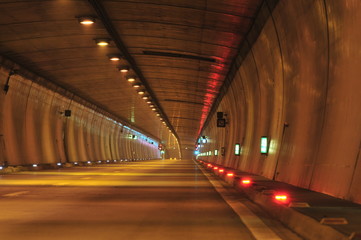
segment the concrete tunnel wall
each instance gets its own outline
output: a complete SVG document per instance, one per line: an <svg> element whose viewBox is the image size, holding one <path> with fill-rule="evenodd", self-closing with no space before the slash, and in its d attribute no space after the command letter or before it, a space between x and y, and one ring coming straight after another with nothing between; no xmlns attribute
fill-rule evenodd
<svg viewBox="0 0 361 240"><path fill-rule="evenodd" d="M19 75L12 75L9 82L10 88L6 94L1 88L0 101L0 165L22 165L67 163L94 161L119 160L157 159L161 157L158 148L158 142L144 139L144 135L127 127L111 118L90 104L80 99L76 99L68 92L64 90L55 91L45 86L37 83L42 80L34 81ZM9 69L0 64L0 84L3 89L9 74ZM63 114L66 109L71 109L71 116L67 117ZM139 138L135 139L128 137L134 135ZM43 84L52 85L44 80ZM0 59L4 63L6 60Z"/></svg>
<svg viewBox="0 0 361 240"><path fill-rule="evenodd" d="M215 113L201 135L207 136L208 142L201 147L200 152L205 153L212 150L212 155L199 158L264 176L279 181L361 203L361 158L360 153L361 131L361 31L359 30L361 22L361 2L357 0L338 1L328 0L281 0L267 20L257 39L240 65L231 84L216 111L226 113L228 122L225 128L216 128L216 115ZM260 154L260 136L269 136L269 155ZM241 143L241 156L234 156L234 144ZM225 156L214 156L214 150L220 150L225 147Z"/></svg>

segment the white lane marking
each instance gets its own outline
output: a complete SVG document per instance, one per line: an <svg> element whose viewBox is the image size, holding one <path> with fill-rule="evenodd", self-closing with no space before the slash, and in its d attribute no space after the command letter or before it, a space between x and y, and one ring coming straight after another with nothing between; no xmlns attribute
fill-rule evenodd
<svg viewBox="0 0 361 240"><path fill-rule="evenodd" d="M252 234L257 240L283 240L279 236L274 233L263 221L243 204L239 201L230 196L229 192L217 181L212 180L210 175L201 168L199 168L212 184L216 190L233 210L237 213L243 223L245 224Z"/></svg>
<svg viewBox="0 0 361 240"><path fill-rule="evenodd" d="M22 195L27 193L30 191L19 191L21 192L17 192L6 194L4 194L3 197L14 197Z"/></svg>

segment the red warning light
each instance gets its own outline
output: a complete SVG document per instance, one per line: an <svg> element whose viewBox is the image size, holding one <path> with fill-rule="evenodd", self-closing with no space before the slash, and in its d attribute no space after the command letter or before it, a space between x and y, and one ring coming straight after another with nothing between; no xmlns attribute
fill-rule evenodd
<svg viewBox="0 0 361 240"><path fill-rule="evenodd" d="M232 172L230 172L228 173L227 174L228 177L233 177L234 175L234 173Z"/></svg>
<svg viewBox="0 0 361 240"><path fill-rule="evenodd" d="M288 203L289 199L288 200L288 195L284 193L278 193L274 195L274 200L275 198L276 202L283 203Z"/></svg>
<svg viewBox="0 0 361 240"><path fill-rule="evenodd" d="M214 166L211 164L207 164L207 167L212 168Z"/></svg>
<svg viewBox="0 0 361 240"><path fill-rule="evenodd" d="M218 170L218 167L216 166L212 169L217 170Z"/></svg>
<svg viewBox="0 0 361 240"><path fill-rule="evenodd" d="M246 187L250 186L252 184L252 180L248 178L245 178L241 180L242 185Z"/></svg>
<svg viewBox="0 0 361 240"><path fill-rule="evenodd" d="M219 173L223 173L224 171L225 170L221 168L217 171L219 171Z"/></svg>

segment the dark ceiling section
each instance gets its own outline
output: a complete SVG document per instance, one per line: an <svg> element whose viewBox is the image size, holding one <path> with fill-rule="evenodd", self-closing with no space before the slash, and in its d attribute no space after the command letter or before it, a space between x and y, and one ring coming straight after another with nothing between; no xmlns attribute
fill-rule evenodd
<svg viewBox="0 0 361 240"><path fill-rule="evenodd" d="M212 105L244 37L251 25L262 0L199 0L195 1L175 0L130 0L126 1L116 0L91 1L81 0L76 1L64 0L30 0L26 1L0 1L0 54L12 59L32 71L64 87L156 137L162 138L162 132L168 131L145 101L141 99L117 68L120 65L129 64L134 67L129 74L136 74L148 89L164 118L168 120L178 135L183 146L193 145ZM81 26L75 16L93 15L97 17L96 23L91 26ZM95 38L113 38L109 47L98 47L95 43ZM118 63L111 63L106 56L112 54L125 54L125 58ZM123 49L118 45L119 40L123 45ZM114 37L114 31L119 39ZM112 33L109 26L114 30Z"/></svg>

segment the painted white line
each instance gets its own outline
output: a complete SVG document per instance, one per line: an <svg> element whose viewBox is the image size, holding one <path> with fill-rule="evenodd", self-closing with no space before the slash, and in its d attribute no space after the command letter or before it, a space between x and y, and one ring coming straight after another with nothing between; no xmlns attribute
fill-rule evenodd
<svg viewBox="0 0 361 240"><path fill-rule="evenodd" d="M19 191L21 192L17 192L6 194L4 194L3 197L14 197L22 195L27 193L30 191Z"/></svg>
<svg viewBox="0 0 361 240"><path fill-rule="evenodd" d="M283 240L275 233L256 215L237 199L231 196L227 189L224 188L218 181L214 181L210 175L200 167L199 168L208 179L214 187L215 189L240 218L241 220L246 226L257 240Z"/></svg>

